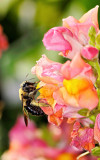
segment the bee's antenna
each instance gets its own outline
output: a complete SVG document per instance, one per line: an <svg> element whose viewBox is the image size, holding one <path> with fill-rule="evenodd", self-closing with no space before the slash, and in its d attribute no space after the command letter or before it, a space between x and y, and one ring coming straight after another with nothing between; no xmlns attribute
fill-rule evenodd
<svg viewBox="0 0 100 160"><path fill-rule="evenodd" d="M26 80L29 75L29 72L25 77ZM27 79L30 80L35 79L33 78L29 78L31 79Z"/></svg>
<svg viewBox="0 0 100 160"><path fill-rule="evenodd" d="M29 80L36 79L34 78L30 78Z"/></svg>
<svg viewBox="0 0 100 160"><path fill-rule="evenodd" d="M27 78L29 74L29 73L24 77Z"/></svg>

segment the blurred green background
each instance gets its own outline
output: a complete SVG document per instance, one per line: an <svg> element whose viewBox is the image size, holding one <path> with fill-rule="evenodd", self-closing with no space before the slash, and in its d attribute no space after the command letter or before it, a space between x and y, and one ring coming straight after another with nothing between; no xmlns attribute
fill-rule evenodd
<svg viewBox="0 0 100 160"><path fill-rule="evenodd" d="M31 68L35 65L36 61L40 58L42 54L46 54L52 60L60 62L63 61L63 58L57 55L57 53L53 51L46 51L45 47L43 46L42 39L45 32L52 27L62 25L62 18L65 18L70 15L78 19L86 12L97 5L100 5L100 0L62 0L0 0L0 24L3 26L4 32L7 36L9 41L9 48L7 51L3 52L2 56L0 60L0 104L4 106L3 114L0 123L0 155L7 149L9 144L8 137L8 132L15 122L17 116L20 112L22 115L22 108L21 103L19 99L19 95L18 90L19 92L20 85L23 81L28 80L34 76L31 73ZM45 123L47 123L47 117L30 117L35 120L38 126L40 126ZM100 10L99 12L99 23L100 21ZM27 73L29 75L26 77ZM41 119L41 124L40 122Z"/></svg>

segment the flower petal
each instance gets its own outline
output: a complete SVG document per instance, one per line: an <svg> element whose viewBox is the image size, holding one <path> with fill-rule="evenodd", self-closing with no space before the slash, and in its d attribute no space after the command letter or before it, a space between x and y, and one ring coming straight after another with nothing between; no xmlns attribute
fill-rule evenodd
<svg viewBox="0 0 100 160"><path fill-rule="evenodd" d="M64 38L64 34L68 35L72 37L73 35L70 30L64 27L57 27L50 29L44 36L43 40L44 46L45 46L47 50L64 51L68 50L72 50L72 48L69 42Z"/></svg>
<svg viewBox="0 0 100 160"><path fill-rule="evenodd" d="M47 58L46 55L42 55L42 59L41 57L39 61L38 61L36 66L32 68L31 72L34 74L36 74L38 78L42 81L46 83L56 83L56 84L63 81L63 77L61 73L60 74L60 69L62 65L61 63L55 62L52 61Z"/></svg>
<svg viewBox="0 0 100 160"><path fill-rule="evenodd" d="M98 98L96 90L94 88L92 89L90 88L80 93L79 98L79 105L84 108L88 108L90 110L94 109L97 105L98 103Z"/></svg>
<svg viewBox="0 0 100 160"><path fill-rule="evenodd" d="M94 132L92 128L83 128L81 127L79 122L75 122L72 133L71 134L72 140L71 145L73 145L77 148L81 150L83 149L91 151L91 148L92 150L95 146L94 139Z"/></svg>
<svg viewBox="0 0 100 160"><path fill-rule="evenodd" d="M94 139L100 143L100 113L99 113L96 118L94 129Z"/></svg>
<svg viewBox="0 0 100 160"><path fill-rule="evenodd" d="M94 26L95 24L95 26L98 30L99 27L98 22L98 17L97 19L98 15L97 17L98 14L98 10L99 6L97 5L96 7L90 10L81 17L79 21L82 23L85 22L89 23L90 21L91 23L91 27L93 23Z"/></svg>

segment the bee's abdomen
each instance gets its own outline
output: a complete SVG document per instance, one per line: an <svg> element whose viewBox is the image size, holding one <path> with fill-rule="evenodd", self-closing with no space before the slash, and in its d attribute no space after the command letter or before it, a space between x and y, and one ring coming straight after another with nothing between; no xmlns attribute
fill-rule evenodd
<svg viewBox="0 0 100 160"><path fill-rule="evenodd" d="M37 106L36 106L28 105L30 106L25 106L25 109L30 113L33 115L40 116L40 115L44 115L45 114L41 108Z"/></svg>

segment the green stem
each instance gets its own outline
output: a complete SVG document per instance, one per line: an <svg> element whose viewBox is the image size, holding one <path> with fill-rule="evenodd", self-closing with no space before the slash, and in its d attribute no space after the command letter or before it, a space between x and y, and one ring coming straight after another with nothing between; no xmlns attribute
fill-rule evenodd
<svg viewBox="0 0 100 160"><path fill-rule="evenodd" d="M91 65L96 71L96 72L98 75L95 85L97 89L97 92L99 100L98 106L98 110L100 110L100 65L98 59L98 58L94 61L87 61L87 63Z"/></svg>
<svg viewBox="0 0 100 160"><path fill-rule="evenodd" d="M99 97L98 107L99 112L100 110L100 89L97 89L98 99Z"/></svg>
<svg viewBox="0 0 100 160"><path fill-rule="evenodd" d="M96 60L94 64L94 68L95 68L98 74L98 76L97 80L99 80L100 82L100 65L98 60Z"/></svg>
<svg viewBox="0 0 100 160"><path fill-rule="evenodd" d="M100 66L98 60L96 60L94 64L94 68L95 68L98 74L98 77L95 84L97 89L97 92L99 100L98 106L98 110L100 110Z"/></svg>
<svg viewBox="0 0 100 160"><path fill-rule="evenodd" d="M77 159L78 160L82 157L90 153L88 150L87 152L85 152L78 156Z"/></svg>

